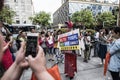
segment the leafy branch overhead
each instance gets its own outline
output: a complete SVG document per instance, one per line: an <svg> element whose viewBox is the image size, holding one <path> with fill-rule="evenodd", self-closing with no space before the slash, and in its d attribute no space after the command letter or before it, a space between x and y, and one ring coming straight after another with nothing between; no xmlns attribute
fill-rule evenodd
<svg viewBox="0 0 120 80"><path fill-rule="evenodd" d="M49 24L49 22L51 18L50 19L50 14L43 11L40 12L34 15L36 16L28 18L34 23L32 24L37 24L43 26L48 26Z"/></svg>
<svg viewBox="0 0 120 80"><path fill-rule="evenodd" d="M103 24L104 22L104 27L111 27L115 24L116 20L114 15L110 12L104 12L100 14L99 14L96 16L97 20L97 21L99 24Z"/></svg>
<svg viewBox="0 0 120 80"><path fill-rule="evenodd" d="M105 27L111 27L117 24L115 24L115 23L117 19L114 17L116 16L111 13L113 12L104 12L95 16L93 16L92 11L91 11L87 9L83 9L85 10L78 11L74 13L73 12L72 18L71 18L74 24L84 26L87 28L94 28L94 26L100 26L98 25L102 26L101 25Z"/></svg>
<svg viewBox="0 0 120 80"><path fill-rule="evenodd" d="M79 23L84 26L88 28L93 24L94 20L92 13L93 12L87 9L85 9L80 11L75 12L72 16L72 21L75 23Z"/></svg>
<svg viewBox="0 0 120 80"><path fill-rule="evenodd" d="M1 10L3 11L0 11L0 21L7 22L5 23L12 24L13 22L13 17L14 17L16 13L8 8L9 7L5 7Z"/></svg>

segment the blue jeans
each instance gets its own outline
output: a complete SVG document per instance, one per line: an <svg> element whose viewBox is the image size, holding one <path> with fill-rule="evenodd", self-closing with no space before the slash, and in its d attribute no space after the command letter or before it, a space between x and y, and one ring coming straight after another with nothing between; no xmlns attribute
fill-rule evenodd
<svg viewBox="0 0 120 80"><path fill-rule="evenodd" d="M55 53L53 52L54 48L53 47L49 47L51 48L48 48L48 53L53 55Z"/></svg>

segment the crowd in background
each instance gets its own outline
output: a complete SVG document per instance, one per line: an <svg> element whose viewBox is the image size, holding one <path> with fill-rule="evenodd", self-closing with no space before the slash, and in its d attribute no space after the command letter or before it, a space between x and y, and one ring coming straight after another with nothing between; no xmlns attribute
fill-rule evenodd
<svg viewBox="0 0 120 80"><path fill-rule="evenodd" d="M118 79L114 79L115 76L116 78L116 74L119 79L120 63L120 38L120 28L114 29L115 28L111 29L96 29L94 35L91 31L81 30L80 31L79 41L81 46L79 52L76 51L78 56L84 55L83 58L83 62L84 62L88 63L92 57L99 57L101 60L101 64L104 64L104 60L107 52L110 51L111 55L110 63L109 68L110 71L114 80L120 80ZM4 48L4 53L2 59L1 64L4 68L6 70L12 65L15 60L15 55L12 53L14 53L18 50L19 50L21 46L21 42L26 42L27 40L27 32L26 32L23 30L19 31L19 33L14 41L12 35L9 31L4 25L1 21L0 26L0 30L2 34L4 37L4 44L3 42ZM43 48L45 55L49 55L48 60L49 61L56 61L54 62L58 63L58 60L59 52L62 56L62 63L64 59L64 55L60 53L59 46L58 35L62 34L62 30L56 30L52 31L42 30L38 32L34 29L31 29L30 33L39 33L39 39L38 41L40 46ZM91 50L94 49L94 55L91 55ZM16 49L13 47L16 46ZM12 43L15 42L15 44ZM115 42L114 44L112 43ZM114 46L111 46L112 45Z"/></svg>
<svg viewBox="0 0 120 80"><path fill-rule="evenodd" d="M38 52L36 56L36 57L33 58L30 54L27 58L26 60L25 55L25 50L26 42L27 38L26 33L25 31L20 31L16 39L14 40L13 36L12 35L2 22L0 22L0 80L19 80L24 70L29 68L30 67L34 73L37 79L40 80L54 80L54 79L48 72L46 68L45 56L44 55L43 49L39 46L38 48ZM31 29L31 32L34 32L34 29ZM12 43L15 42L15 45ZM16 49L14 48L16 45ZM39 68L40 66L40 70ZM15 56L16 55L18 56Z"/></svg>

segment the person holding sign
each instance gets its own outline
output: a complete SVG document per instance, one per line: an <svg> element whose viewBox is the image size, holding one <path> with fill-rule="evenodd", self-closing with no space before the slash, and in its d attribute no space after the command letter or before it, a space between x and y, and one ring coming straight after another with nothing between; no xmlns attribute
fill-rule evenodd
<svg viewBox="0 0 120 80"><path fill-rule="evenodd" d="M59 44L61 52L65 54L65 72L66 76L70 77L68 78L73 78L75 74L73 73L77 72L77 65L76 61L77 57L75 50L79 50L80 49L79 38L78 39L79 33L79 29L75 29L77 30L72 30L69 32L59 35Z"/></svg>

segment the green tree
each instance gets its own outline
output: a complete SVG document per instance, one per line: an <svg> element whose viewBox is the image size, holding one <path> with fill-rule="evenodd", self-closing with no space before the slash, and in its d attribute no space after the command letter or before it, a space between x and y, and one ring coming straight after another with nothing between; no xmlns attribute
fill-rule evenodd
<svg viewBox="0 0 120 80"><path fill-rule="evenodd" d="M87 28L91 28L93 24L94 20L92 13L93 12L87 9L83 9L85 10L78 11L73 14L71 20L72 18L72 21L76 24L81 24L81 25L86 27Z"/></svg>
<svg viewBox="0 0 120 80"><path fill-rule="evenodd" d="M100 14L99 13L96 17L98 25L99 24L104 26L102 27L113 27L111 26L115 25L116 19L115 21L115 16L110 12L104 12Z"/></svg>
<svg viewBox="0 0 120 80"><path fill-rule="evenodd" d="M9 9L11 8L5 7L1 10L3 11L0 11L0 21L7 22L5 23L12 24L13 22L13 17L15 16L15 12L11 10Z"/></svg>
<svg viewBox="0 0 120 80"><path fill-rule="evenodd" d="M49 23L50 19L50 14L43 11L39 12L37 15L36 13L34 17L30 17L29 19L34 23L32 24L37 24L43 26L41 27L46 26L47 26L51 23Z"/></svg>

